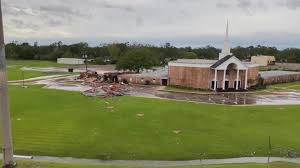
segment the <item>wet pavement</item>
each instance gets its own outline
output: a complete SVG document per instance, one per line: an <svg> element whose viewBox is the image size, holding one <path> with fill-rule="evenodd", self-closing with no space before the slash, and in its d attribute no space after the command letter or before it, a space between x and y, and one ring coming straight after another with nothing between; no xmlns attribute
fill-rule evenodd
<svg viewBox="0 0 300 168"><path fill-rule="evenodd" d="M285 105L300 104L300 92L281 92L259 93L216 93L206 94L188 93L166 92L158 92L155 96L162 98L180 100L197 102L217 104L238 105Z"/></svg>
<svg viewBox="0 0 300 168"><path fill-rule="evenodd" d="M69 68L73 68L73 72L76 73L86 72L86 67L82 65L69 65L67 69L67 67L22 67L21 69L25 71L36 71L50 73L67 73L69 70ZM117 72L115 69L115 67L111 65L89 65L88 68L89 70L97 72L99 74L103 74L109 72Z"/></svg>
<svg viewBox="0 0 300 168"><path fill-rule="evenodd" d="M44 161L56 163L71 163L90 164L101 165L124 166L141 166L162 167L169 166L167 167L174 166L187 166L206 165L210 165L231 164L254 163L258 163L265 164L273 162L283 162L300 164L300 158L294 158L272 157L243 157L239 158L217 159L206 159L198 160L176 161L170 161L148 160L110 160L88 159L78 158L66 157L62 157L40 156L17 156L13 155L16 160L23 160ZM0 154L0 158L4 155Z"/></svg>
<svg viewBox="0 0 300 168"><path fill-rule="evenodd" d="M54 89L61 90L72 91L76 91L81 92L92 89L93 88L89 86L84 84L84 82L80 80L76 80L76 77L72 76L68 77L64 77L55 79L41 80L34 83L34 84L41 85L45 85L45 87L43 88Z"/></svg>

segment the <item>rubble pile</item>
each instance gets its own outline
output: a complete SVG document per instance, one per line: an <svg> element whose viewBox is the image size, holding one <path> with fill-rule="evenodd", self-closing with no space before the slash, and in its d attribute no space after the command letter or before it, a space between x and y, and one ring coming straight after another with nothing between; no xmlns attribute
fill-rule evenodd
<svg viewBox="0 0 300 168"><path fill-rule="evenodd" d="M84 80L84 83L92 87L92 89L85 91L82 93L86 96L95 97L109 98L107 97L122 96L127 95L130 90L129 89L128 85L126 85L122 83L112 82L112 80L108 80L106 76L104 75L98 75L97 73L91 72L84 72L86 73L81 73L79 77L77 78L80 80Z"/></svg>
<svg viewBox="0 0 300 168"><path fill-rule="evenodd" d="M87 72L83 72L79 74L81 75L77 78L80 79L84 80L92 78L96 78L96 79L100 77L100 74L99 76L97 72L88 70Z"/></svg>

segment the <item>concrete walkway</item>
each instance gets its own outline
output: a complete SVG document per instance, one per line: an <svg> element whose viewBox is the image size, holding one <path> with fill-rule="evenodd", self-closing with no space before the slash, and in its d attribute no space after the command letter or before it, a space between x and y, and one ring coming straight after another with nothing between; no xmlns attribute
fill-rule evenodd
<svg viewBox="0 0 300 168"><path fill-rule="evenodd" d="M244 157L240 158L220 159L195 160L185 161L157 161L135 160L109 160L87 159L83 159L67 157L59 157L37 156L30 157L26 156L21 156L15 155L17 156L14 156L16 160L23 160L42 161L58 163L71 163L88 164L105 165L128 166L149 166L153 167L180 166L206 165L232 164L251 163L257 163L264 164L268 163L268 157ZM289 158L271 157L269 161L272 162L286 162L300 164L300 158ZM2 158L3 154L0 154L1 159Z"/></svg>
<svg viewBox="0 0 300 168"><path fill-rule="evenodd" d="M38 77L26 79L24 81L22 80L8 81L8 83L15 83L30 82L34 82L42 80L54 79L62 77L71 76L68 74L65 74L61 75L51 75Z"/></svg>

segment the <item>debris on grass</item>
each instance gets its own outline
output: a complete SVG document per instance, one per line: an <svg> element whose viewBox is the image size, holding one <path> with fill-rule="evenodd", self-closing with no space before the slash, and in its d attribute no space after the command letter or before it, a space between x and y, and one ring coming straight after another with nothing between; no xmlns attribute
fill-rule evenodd
<svg viewBox="0 0 300 168"><path fill-rule="evenodd" d="M142 117L146 116L142 113L140 113L135 115L138 117Z"/></svg>
<svg viewBox="0 0 300 168"><path fill-rule="evenodd" d="M107 109L113 109L115 107L111 106L108 106Z"/></svg>
<svg viewBox="0 0 300 168"><path fill-rule="evenodd" d="M123 83L118 83L115 78L117 77L113 76L111 78L108 74L100 75L97 74L97 72L89 71L84 73L83 73L79 76L78 80L84 80L84 83L92 87L92 89L83 92L84 96L95 97L99 97L106 98L118 96L122 96L126 95L129 91L129 87Z"/></svg>
<svg viewBox="0 0 300 168"><path fill-rule="evenodd" d="M173 130L173 133L178 134L179 134L183 131L179 130Z"/></svg>

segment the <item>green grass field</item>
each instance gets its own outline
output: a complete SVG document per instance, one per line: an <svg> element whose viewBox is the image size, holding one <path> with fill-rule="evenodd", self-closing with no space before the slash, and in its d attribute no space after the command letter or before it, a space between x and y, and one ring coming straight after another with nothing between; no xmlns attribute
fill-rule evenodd
<svg viewBox="0 0 300 168"><path fill-rule="evenodd" d="M17 168L151 168L151 167L131 166L116 166L102 165L74 164L60 163L62 164L57 163L43 162L23 161L18 161L17 164L18 164ZM163 168L300 168L300 165L296 164L288 163L276 162L269 164L269 167L268 166L267 164L230 164L220 165L194 166L190 166L170 167L164 167ZM162 167L154 167L157 168L162 168Z"/></svg>
<svg viewBox="0 0 300 168"><path fill-rule="evenodd" d="M97 98L87 98L76 92L71 92L43 89L38 86L32 86L28 89L24 89L18 86L10 86L9 90L12 115L14 145L16 154L33 155L66 156L84 158L111 159L135 159L158 160L186 160L204 158L223 158L243 156L247 156L255 151L257 156L266 156L268 145L268 137L271 136L273 147L291 148L300 151L300 121L300 106L295 105L291 106L231 106L200 104L193 103L130 97L123 97L104 100ZM278 151L272 151L274 156L281 156Z"/></svg>
<svg viewBox="0 0 300 168"><path fill-rule="evenodd" d="M54 62L46 61L25 60L9 60L8 59L7 64L8 80L22 80L23 78L22 72L21 68L24 67L64 67L65 65L58 64ZM25 79L36 77L44 76L49 75L53 75L50 73L46 73L35 71L24 71L24 75Z"/></svg>

